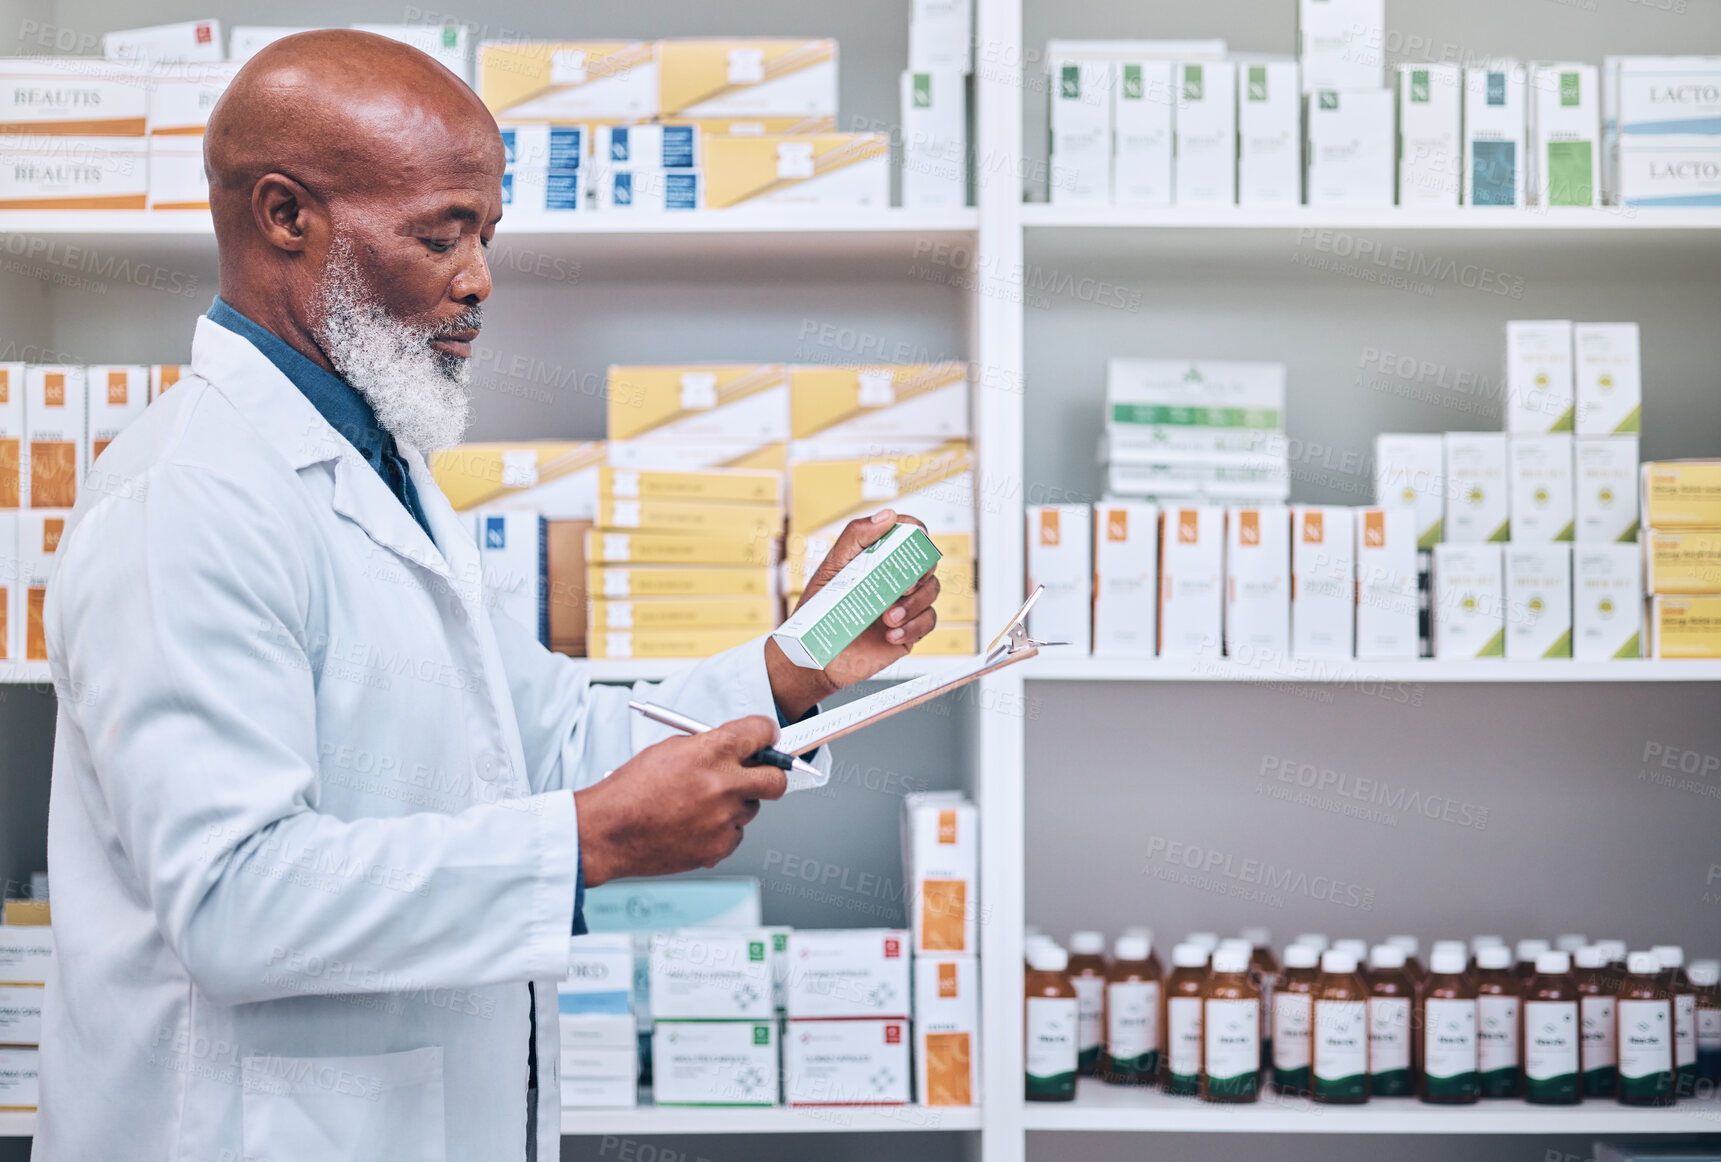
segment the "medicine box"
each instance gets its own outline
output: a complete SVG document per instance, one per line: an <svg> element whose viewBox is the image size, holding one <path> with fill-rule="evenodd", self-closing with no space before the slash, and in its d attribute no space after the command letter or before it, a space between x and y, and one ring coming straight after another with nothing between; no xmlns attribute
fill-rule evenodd
<svg viewBox="0 0 1721 1162"><path fill-rule="evenodd" d="M916 70L932 70L949 69L968 74L972 63L972 0L912 0L909 30L909 68Z"/></svg>
<svg viewBox="0 0 1721 1162"><path fill-rule="evenodd" d="M705 502L780 506L782 495L782 474L770 471L733 469L705 471L640 470L604 465L597 470L597 494L601 499Z"/></svg>
<svg viewBox="0 0 1721 1162"><path fill-rule="evenodd" d="M219 20L198 20L109 32L103 38L103 55L110 60L126 60L146 63L156 68L187 62L201 63L218 62L223 59L223 40Z"/></svg>
<svg viewBox="0 0 1721 1162"><path fill-rule="evenodd" d="M909 899L909 913L915 954L937 953L978 954L979 893L978 888L978 815L972 803L953 793L927 793L905 795L903 813L903 847Z"/></svg>
<svg viewBox="0 0 1721 1162"><path fill-rule="evenodd" d="M1302 202L1302 99L1297 62L1291 60L1245 61L1236 63L1238 132L1237 203L1244 206L1295 206Z"/></svg>
<svg viewBox="0 0 1721 1162"><path fill-rule="evenodd" d="M1643 542L1646 593L1655 594L1721 594L1721 529L1663 530L1646 530Z"/></svg>
<svg viewBox="0 0 1721 1162"><path fill-rule="evenodd" d="M1488 66L1465 68L1463 198L1466 205L1491 206L1522 206L1526 203L1528 151L1527 142L1526 72L1520 63L1503 59Z"/></svg>
<svg viewBox="0 0 1721 1162"><path fill-rule="evenodd" d="M1444 438L1437 434L1387 434L1377 435L1375 446L1375 502L1379 507L1406 509L1412 513L1416 546L1427 550L1443 539L1446 495Z"/></svg>
<svg viewBox="0 0 1721 1162"><path fill-rule="evenodd" d="M784 116L836 116L838 43L833 39L765 38L713 38L666 39L657 43L658 112L666 117L713 118Z"/></svg>
<svg viewBox="0 0 1721 1162"><path fill-rule="evenodd" d="M1111 190L1113 85L1116 62L1071 50L1054 40L1047 47L1050 105L1049 201L1055 205L1107 205Z"/></svg>
<svg viewBox="0 0 1721 1162"><path fill-rule="evenodd" d="M86 368L73 365L29 365L25 373L25 406L27 482L25 503L32 508L70 508L76 503L86 461Z"/></svg>
<svg viewBox="0 0 1721 1162"><path fill-rule="evenodd" d="M1175 140L1174 201L1180 205L1235 205L1237 188L1237 93L1236 65L1229 61L1180 61L1174 65L1175 90L1174 131Z"/></svg>
<svg viewBox="0 0 1721 1162"><path fill-rule="evenodd" d="M685 1021L656 1021L652 1034L652 1074L654 1103L661 1105L734 1106L777 1106L779 1083L779 1057L775 1020L749 1021L717 1020Z"/></svg>
<svg viewBox="0 0 1721 1162"><path fill-rule="evenodd" d="M189 137L201 152L201 138L214 107L241 66L240 62L213 60L158 65L154 70L147 100L146 129L151 136L168 135Z"/></svg>
<svg viewBox="0 0 1721 1162"><path fill-rule="evenodd" d="M352 28L377 34L409 45L435 60L457 76L469 86L473 84L473 64L467 24L453 21L445 23L434 20L415 23L385 24L353 24Z"/></svg>
<svg viewBox="0 0 1721 1162"><path fill-rule="evenodd" d="M775 592L771 571L765 568L678 566L608 567L592 566L587 569L587 592L593 600L676 599L727 597L769 597Z"/></svg>
<svg viewBox="0 0 1721 1162"><path fill-rule="evenodd" d="M730 1020L771 1018L775 1011L772 999L772 966L769 934L759 929L724 930L700 928L653 934L650 947L650 1010L654 1019Z"/></svg>
<svg viewBox="0 0 1721 1162"><path fill-rule="evenodd" d="M1094 585L1092 623L1093 655L1149 657L1155 654L1158 574L1158 506L1146 501L1108 500L1093 505L1093 575Z"/></svg>
<svg viewBox="0 0 1721 1162"><path fill-rule="evenodd" d="M771 636L787 658L800 667L820 669L826 667L931 570L941 555L927 534L918 525L898 524L846 564L841 571L800 606Z"/></svg>
<svg viewBox="0 0 1721 1162"><path fill-rule="evenodd" d="M11 663L21 660L23 652L22 635L23 626L21 568L18 555L20 515L17 509L0 509L0 661ZM5 954L0 950L0 964Z"/></svg>
<svg viewBox="0 0 1721 1162"><path fill-rule="evenodd" d="M1166 506L1160 520L1159 655L1163 657L1214 658L1220 656L1224 601L1224 509L1216 505Z"/></svg>
<svg viewBox="0 0 1721 1162"><path fill-rule="evenodd" d="M48 136L53 130L38 130L30 123L25 135L0 138L0 205L10 209L144 209L148 201L148 137Z"/></svg>
<svg viewBox="0 0 1721 1162"><path fill-rule="evenodd" d="M787 936L785 1007L789 1018L909 1017L911 1004L910 932L895 929L803 930L791 931Z"/></svg>
<svg viewBox="0 0 1721 1162"><path fill-rule="evenodd" d="M761 539L780 535L783 524L783 511L775 505L650 498L599 498L597 523L600 528L619 529L648 529L654 532L680 533L692 536Z"/></svg>
<svg viewBox="0 0 1721 1162"><path fill-rule="evenodd" d="M148 141L147 203L150 209L169 210L206 210L209 206L207 176L203 167L203 136L152 136Z"/></svg>
<svg viewBox="0 0 1721 1162"><path fill-rule="evenodd" d="M1279 506L1261 507L1231 507L1226 510L1226 600L1224 622L1225 649L1228 656L1261 660L1287 656L1290 645L1290 510Z"/></svg>
<svg viewBox="0 0 1721 1162"><path fill-rule="evenodd" d="M1291 603L1291 655L1298 658L1345 659L1353 658L1356 611L1356 535L1353 509L1347 507L1297 505L1290 509Z"/></svg>
<svg viewBox="0 0 1721 1162"><path fill-rule="evenodd" d="M711 441L736 439L762 442L787 440L789 432L789 399L786 367L779 365L718 365L610 366L607 377L608 435L615 440Z"/></svg>
<svg viewBox="0 0 1721 1162"><path fill-rule="evenodd" d="M967 205L967 75L952 68L904 72L900 84L902 150L901 205L906 208L958 208Z"/></svg>
<svg viewBox="0 0 1721 1162"><path fill-rule="evenodd" d="M1660 659L1721 659L1721 596L1655 596L1650 599L1646 616L1649 646L1648 657Z"/></svg>
<svg viewBox="0 0 1721 1162"><path fill-rule="evenodd" d="M1503 656L1505 636L1502 545L1490 543L1447 543L1436 545L1433 551L1433 656L1442 660L1461 660Z"/></svg>
<svg viewBox="0 0 1721 1162"><path fill-rule="evenodd" d="M0 1045L11 1046L37 1045L40 1041L42 1028L42 1002L44 990L43 985L0 985Z"/></svg>
<svg viewBox="0 0 1721 1162"><path fill-rule="evenodd" d="M533 511L551 520L593 520L597 514L598 472L606 457L605 443L537 440L516 442L466 443L430 455L429 464L437 484L457 512L483 508Z"/></svg>
<svg viewBox="0 0 1721 1162"><path fill-rule="evenodd" d="M1608 57L1614 71L1613 112L1617 117L1611 162L1619 204L1630 206L1721 206L1721 169L1716 163L1718 149L1713 129L1721 115L1721 56Z"/></svg>
<svg viewBox="0 0 1721 1162"><path fill-rule="evenodd" d="M1643 565L1636 544L1580 544L1573 545L1573 657L1578 660L1602 660L1640 657L1640 633L1644 607L1642 583Z"/></svg>
<svg viewBox="0 0 1721 1162"><path fill-rule="evenodd" d="M148 403L149 369L145 365L97 366L86 368L87 400L87 439L88 459L85 465L85 473L122 429L142 414Z"/></svg>
<svg viewBox="0 0 1721 1162"><path fill-rule="evenodd" d="M558 1022L563 1050L574 1049L582 1051L626 1052L638 1058L638 1024L633 1010L617 1013L567 1012L569 1006L578 1006L584 1003L578 996L562 993L557 997L564 1010L559 1015ZM633 936L623 934L630 946L630 970L632 964L631 945Z"/></svg>
<svg viewBox="0 0 1721 1162"><path fill-rule="evenodd" d="M1419 657L1419 613L1417 549L1413 511L1406 508L1363 508L1356 511L1356 567L1357 571L1356 658L1367 660L1404 660Z"/></svg>
<svg viewBox="0 0 1721 1162"><path fill-rule="evenodd" d="M9 1112L34 1111L38 1103L38 1050L33 1048L0 1048L0 1111Z"/></svg>
<svg viewBox="0 0 1721 1162"><path fill-rule="evenodd" d="M1393 90L1384 88L1341 90L1322 88L1308 96L1307 199L1309 205L1343 206L1389 206L1394 203L1395 101Z"/></svg>
<svg viewBox="0 0 1721 1162"><path fill-rule="evenodd" d="M1721 527L1721 458L1649 462L1641 466L1642 519L1645 526L1657 529L1712 528Z"/></svg>
<svg viewBox="0 0 1721 1162"><path fill-rule="evenodd" d="M637 1075L584 1078L571 1075L567 1069L578 1062L563 1061L560 1082L561 1106L566 1109L625 1109L635 1107L638 1101Z"/></svg>
<svg viewBox="0 0 1721 1162"><path fill-rule="evenodd" d="M182 379L187 378L192 374L191 365L151 365L150 398L152 402L169 388Z"/></svg>
<svg viewBox="0 0 1721 1162"><path fill-rule="evenodd" d="M588 181L592 191L594 208L600 211L655 213L692 211L705 208L705 173L699 170L621 169L594 169L587 179L577 175L551 175L552 191L545 196L554 202L559 196L565 201L574 201L565 194L581 180ZM569 204L546 207L570 209L577 207Z"/></svg>
<svg viewBox="0 0 1721 1162"><path fill-rule="evenodd" d="M512 39L482 42L477 51L477 91L497 121L578 121L591 119L638 122L658 114L658 66L654 41L536 41Z"/></svg>
<svg viewBox="0 0 1721 1162"><path fill-rule="evenodd" d="M595 933L571 938L568 973L558 984L558 1011L564 1015L631 1015L634 974L634 949L632 937L624 933Z"/></svg>
<svg viewBox="0 0 1721 1162"><path fill-rule="evenodd" d="M24 459L25 433L24 412L26 365L18 362L0 363L0 510L16 510L25 502Z"/></svg>
<svg viewBox="0 0 1721 1162"><path fill-rule="evenodd" d="M1505 547L1505 611L1506 625L1505 656L1510 660L1536 660L1546 658L1568 658L1572 656L1572 548L1565 544L1512 544Z"/></svg>
<svg viewBox="0 0 1721 1162"><path fill-rule="evenodd" d="M1112 163L1112 205L1147 207L1171 205L1173 198L1173 113L1175 102L1174 63L1163 59L1129 59L1113 62L1117 82L1112 89L1113 152Z"/></svg>
<svg viewBox="0 0 1721 1162"><path fill-rule="evenodd" d="M593 594L589 600L591 632L732 628L750 628L756 633L770 632L778 622L778 601L767 592L754 596L733 596L682 598L671 597L608 599Z"/></svg>
<svg viewBox="0 0 1721 1162"><path fill-rule="evenodd" d="M683 928L757 929L761 923L761 889L759 880L751 877L717 877L692 880L625 880L587 889L583 916L593 933L671 930Z"/></svg>
<svg viewBox="0 0 1721 1162"><path fill-rule="evenodd" d="M890 150L887 135L876 133L829 133L773 136L715 136L706 138L703 208L827 206L862 209L888 209L890 202Z"/></svg>
<svg viewBox="0 0 1721 1162"><path fill-rule="evenodd" d="M1305 93L1320 89L1345 89L1380 88L1384 82L1385 0L1298 0L1297 17L1298 49Z"/></svg>
<svg viewBox="0 0 1721 1162"><path fill-rule="evenodd" d="M15 925L0 925L0 984L20 985L45 985L53 965L54 946L51 926L43 925Z"/></svg>
<svg viewBox="0 0 1721 1162"><path fill-rule="evenodd" d="M229 61L241 64L275 41L296 33L316 30L309 26L254 26L238 25L231 28L229 35Z"/></svg>
<svg viewBox="0 0 1721 1162"><path fill-rule="evenodd" d="M1513 436L1508 438L1511 538L1515 544L1572 541L1575 533L1573 466L1573 437L1565 433L1540 436Z"/></svg>
<svg viewBox="0 0 1721 1162"><path fill-rule="evenodd" d="M18 551L20 583L23 589L23 658L29 661L48 661L45 637L45 598L55 561L70 513L70 509L47 509L33 507L20 512Z"/></svg>
<svg viewBox="0 0 1721 1162"><path fill-rule="evenodd" d="M1641 378L1639 328L1638 323L1577 323L1573 329L1575 414L1574 429L1578 436L1603 436L1640 433L1641 429Z"/></svg>
<svg viewBox="0 0 1721 1162"><path fill-rule="evenodd" d="M784 1036L784 1093L789 1106L905 1105L911 1100L911 1041L909 1020L801 1020L790 1018Z"/></svg>
<svg viewBox="0 0 1721 1162"><path fill-rule="evenodd" d="M926 1106L963 1106L979 1104L979 961L973 956L921 955L914 961L913 1053L917 1103Z"/></svg>
<svg viewBox="0 0 1721 1162"><path fill-rule="evenodd" d="M606 565L629 564L654 565L767 566L775 563L775 542L764 543L644 531L634 532L592 529L587 532L587 560L593 564Z"/></svg>
<svg viewBox="0 0 1721 1162"><path fill-rule="evenodd" d="M1028 506L1027 511L1027 592L1044 585L1045 590L1029 615L1029 634L1041 640L1067 643L1076 652L1087 652L1091 646L1094 563L1092 539L1092 511L1084 505Z"/></svg>
<svg viewBox="0 0 1721 1162"><path fill-rule="evenodd" d="M1625 436L1575 437L1574 442L1575 540L1588 543L1635 541L1638 537L1639 469L1639 441L1636 435Z"/></svg>
<svg viewBox="0 0 1721 1162"><path fill-rule="evenodd" d="M1599 78L1596 66L1587 64L1532 64L1529 77L1532 150L1533 203L1545 206L1595 206L1600 204L1600 145Z"/></svg>
<svg viewBox="0 0 1721 1162"><path fill-rule="evenodd" d="M1273 452L1274 436L1283 432L1286 374L1284 364L1264 362L1115 358L1108 360L1105 421L1108 453L1113 462L1145 457L1147 463L1165 463L1169 453L1194 453L1193 463L1224 463L1214 453L1237 452L1256 460Z"/></svg>
<svg viewBox="0 0 1721 1162"><path fill-rule="evenodd" d="M1464 149L1460 122L1464 79L1457 64L1409 62L1397 65L1398 97L1398 201L1400 205L1458 206Z"/></svg>
<svg viewBox="0 0 1721 1162"><path fill-rule="evenodd" d="M668 170L698 168L701 164L700 135L694 124L601 124L594 127L592 153L597 166L616 169L663 169Z"/></svg>
<svg viewBox="0 0 1721 1162"><path fill-rule="evenodd" d="M652 659L705 658L745 644L762 635L757 626L739 626L620 630L603 630L588 639L589 657L611 659Z"/></svg>
<svg viewBox="0 0 1721 1162"><path fill-rule="evenodd" d="M1497 433L1473 432L1450 432L1445 435L1446 514L1443 527L1445 541L1459 544L1509 540L1509 496L1507 480L1507 436Z"/></svg>
<svg viewBox="0 0 1721 1162"><path fill-rule="evenodd" d="M548 579L545 564L546 521L535 512L502 512L480 511L475 514L486 606L494 613L508 618L544 642L548 642Z"/></svg>
<svg viewBox="0 0 1721 1162"><path fill-rule="evenodd" d="M805 365L789 367L790 422L792 438L850 442L878 439L966 439L969 433L969 392L967 366L959 361L927 364Z"/></svg>
<svg viewBox="0 0 1721 1162"><path fill-rule="evenodd" d="M40 57L0 59L0 121L13 136L4 149L10 155L25 142L88 142L119 138L142 138L146 131L151 70L145 62L81 57Z"/></svg>

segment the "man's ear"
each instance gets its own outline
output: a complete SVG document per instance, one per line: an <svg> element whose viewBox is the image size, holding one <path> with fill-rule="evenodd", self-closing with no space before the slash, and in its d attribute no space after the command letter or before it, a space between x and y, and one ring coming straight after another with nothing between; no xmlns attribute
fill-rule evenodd
<svg viewBox="0 0 1721 1162"><path fill-rule="evenodd" d="M321 203L298 181L281 173L271 172L261 177L253 187L251 204L254 221L263 237L280 250L295 252L304 252L324 212Z"/></svg>

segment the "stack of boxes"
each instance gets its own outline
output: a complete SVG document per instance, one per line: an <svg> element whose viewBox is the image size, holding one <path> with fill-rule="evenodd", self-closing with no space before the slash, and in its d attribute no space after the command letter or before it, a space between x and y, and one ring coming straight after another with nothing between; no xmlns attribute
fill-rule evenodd
<svg viewBox="0 0 1721 1162"><path fill-rule="evenodd" d="M629 934L599 934L572 938L568 976L558 984L558 1019L560 1038L560 1084L563 1108L622 1108L637 1105L639 1054L633 1001L634 969L634 940Z"/></svg>
<svg viewBox="0 0 1721 1162"><path fill-rule="evenodd" d="M657 1105L776 1106L779 1102L780 1077L771 932L761 929L684 929L652 936L649 957L653 1089Z"/></svg>
<svg viewBox="0 0 1721 1162"><path fill-rule="evenodd" d="M915 793L904 796L903 847L913 949L913 1065L917 1103L930 1106L979 1104L979 982L978 813L973 805L957 793Z"/></svg>
<svg viewBox="0 0 1721 1162"><path fill-rule="evenodd" d="M42 995L55 953L46 900L8 900L0 930L0 1112L34 1111L38 1102L37 1061L42 1019Z"/></svg>
<svg viewBox="0 0 1721 1162"><path fill-rule="evenodd" d="M787 1021L783 1041L784 1093L788 1105L903 1105L911 1102L911 965L909 932L889 929L796 931L787 933L785 967Z"/></svg>
<svg viewBox="0 0 1721 1162"><path fill-rule="evenodd" d="M1298 0L1298 42L1303 91L1307 100L1307 200L1310 205L1392 205L1394 200L1394 91L1386 86L1384 67L1384 0ZM1402 77L1399 84L1408 90L1417 78Z"/></svg>
<svg viewBox="0 0 1721 1162"><path fill-rule="evenodd" d="M949 208L967 205L968 80L972 67L972 0L914 0L909 33L909 67L901 76L902 206L914 208Z"/></svg>
<svg viewBox="0 0 1721 1162"><path fill-rule="evenodd" d="M146 133L151 72L144 62L87 58L31 58L0 61L0 123L8 126L8 136L0 144L0 209L145 209L148 195L148 140Z"/></svg>
<svg viewBox="0 0 1721 1162"><path fill-rule="evenodd" d="M1283 501L1290 491L1284 434L1285 369L1283 364L1117 358L1108 362L1103 459L1109 494L1172 503L1257 503Z"/></svg>
<svg viewBox="0 0 1721 1162"><path fill-rule="evenodd" d="M1531 145L1528 174L1532 204L1549 207L1587 207L1601 205L1601 96L1598 70L1592 65L1577 63L1535 63L1528 70L1529 133Z"/></svg>
<svg viewBox="0 0 1721 1162"><path fill-rule="evenodd" d="M210 208L203 154L204 134L211 112L242 64L217 61L190 61L157 68L148 93L148 208L165 210L197 210Z"/></svg>
<svg viewBox="0 0 1721 1162"><path fill-rule="evenodd" d="M1604 59L1606 124L1610 131L1604 161L1609 179L1605 184L1616 203L1629 206L1721 206L1721 145L1716 142L1715 127L1721 115L1721 56L1685 57L1610 57Z"/></svg>
<svg viewBox="0 0 1721 1162"><path fill-rule="evenodd" d="M1721 658L1721 460L1649 462L1642 466L1641 484L1645 531L1643 546L1647 593L1651 594L1646 612L1649 656L1657 658Z"/></svg>

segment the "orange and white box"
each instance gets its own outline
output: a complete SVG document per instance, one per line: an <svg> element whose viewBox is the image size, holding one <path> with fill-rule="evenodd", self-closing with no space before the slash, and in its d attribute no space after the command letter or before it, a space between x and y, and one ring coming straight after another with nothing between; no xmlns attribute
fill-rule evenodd
<svg viewBox="0 0 1721 1162"><path fill-rule="evenodd" d="M498 121L584 121L593 119L626 122L647 120L659 113L657 47L653 41L530 41L508 40L481 42L477 58L478 93Z"/></svg>
<svg viewBox="0 0 1721 1162"><path fill-rule="evenodd" d="M86 138L91 137L142 138L146 131L151 73L141 62L78 57L35 57L0 60L0 139L52 137Z"/></svg>
<svg viewBox="0 0 1721 1162"><path fill-rule="evenodd" d="M143 136L52 136L30 125L24 131L0 135L0 210L35 209L145 209L148 191L148 139Z"/></svg>
<svg viewBox="0 0 1721 1162"><path fill-rule="evenodd" d="M0 510L0 662L12 663L20 660L22 655L22 597L19 547L20 513L15 510ZM5 962L4 952L0 949L0 965Z"/></svg>
<svg viewBox="0 0 1721 1162"><path fill-rule="evenodd" d="M19 516L19 585L23 592L23 659L29 661L47 661L44 614L47 589L70 511L58 509L28 509Z"/></svg>
<svg viewBox="0 0 1721 1162"><path fill-rule="evenodd" d="M74 507L84 478L86 431L86 371L82 365L30 365L25 372L26 477L25 502L29 507L52 509Z"/></svg>
<svg viewBox="0 0 1721 1162"><path fill-rule="evenodd" d="M184 378L188 378L192 373L191 364L183 365L152 365L150 369L150 381L149 398L151 402L160 397L162 393Z"/></svg>
<svg viewBox="0 0 1721 1162"><path fill-rule="evenodd" d="M747 448L787 440L789 433L789 396L787 368L779 364L610 366L607 377L608 434L612 440L635 440L737 443Z"/></svg>
<svg viewBox="0 0 1721 1162"><path fill-rule="evenodd" d="M917 956L914 963L914 1003L913 1024L916 1101L923 1106L966 1106L980 1104L979 1061L979 963L975 956L950 956L934 954Z"/></svg>
<svg viewBox="0 0 1721 1162"><path fill-rule="evenodd" d="M1226 601L1224 634L1227 654L1232 657L1281 658L1288 654L1290 645L1290 513L1284 506L1231 507L1226 510Z"/></svg>
<svg viewBox="0 0 1721 1162"><path fill-rule="evenodd" d="M791 1020L787 1022L783 1045L783 1075L785 1099L789 1106L874 1106L905 1105L911 1100L911 1049L910 1022L906 1019Z"/></svg>
<svg viewBox="0 0 1721 1162"><path fill-rule="evenodd" d="M1225 509L1219 506L1195 505L1164 508L1160 520L1160 577L1158 618L1159 656L1182 658L1217 658L1221 651L1224 602L1224 577Z"/></svg>
<svg viewBox="0 0 1721 1162"><path fill-rule="evenodd" d="M837 42L833 39L763 38L687 38L661 41L656 46L658 97L656 113L675 118L802 117L835 117L837 113Z"/></svg>
<svg viewBox="0 0 1721 1162"><path fill-rule="evenodd" d="M25 363L0 363L0 511L18 509L24 502L23 452L25 436L24 411L25 383ZM4 542L0 542L0 550L6 547Z"/></svg>
<svg viewBox="0 0 1721 1162"><path fill-rule="evenodd" d="M874 209L890 207L890 152L888 136L876 133L833 133L770 137L740 136L709 137L705 140L704 204L707 209L723 209L741 206L797 207L817 206Z"/></svg>
<svg viewBox="0 0 1721 1162"><path fill-rule="evenodd" d="M154 210L203 210L209 208L208 184L204 166L202 137L163 136L149 138L147 207Z"/></svg>
<svg viewBox="0 0 1721 1162"><path fill-rule="evenodd" d="M1087 652L1092 646L1093 577L1093 511L1085 505L1029 506L1026 511L1027 592L1044 585L1044 590L1028 617L1029 634L1040 640L1066 643L1073 652Z"/></svg>
<svg viewBox="0 0 1721 1162"><path fill-rule="evenodd" d="M970 433L967 365L957 361L932 364L891 364L842 366L802 365L789 368L791 433L794 439L855 440L910 438L966 439Z"/></svg>
<svg viewBox="0 0 1721 1162"><path fill-rule="evenodd" d="M1291 656L1298 658L1325 659L1349 659L1353 656L1356 607L1354 510L1348 507L1296 505L1291 507Z"/></svg>
<svg viewBox="0 0 1721 1162"><path fill-rule="evenodd" d="M974 805L955 792L910 793L904 797L902 842L909 899L910 926L915 955L938 954L978 955L979 898L978 889L978 812Z"/></svg>
<svg viewBox="0 0 1721 1162"><path fill-rule="evenodd" d="M86 474L101 454L122 429L141 416L148 403L149 369L146 365L92 365L86 370L87 393L87 445Z"/></svg>
<svg viewBox="0 0 1721 1162"><path fill-rule="evenodd" d="M152 82L148 93L146 125L149 136L202 138L213 109L242 65L238 62L214 61L195 61L159 65L152 72Z"/></svg>
<svg viewBox="0 0 1721 1162"><path fill-rule="evenodd" d="M1158 573L1158 507L1150 502L1113 500L1094 504L1093 557L1094 584L1092 650L1095 656L1151 657L1155 653Z"/></svg>
<svg viewBox="0 0 1721 1162"><path fill-rule="evenodd" d="M1412 508L1364 508L1356 510L1356 607L1355 656L1362 660L1411 660L1419 656L1419 600L1417 514Z"/></svg>

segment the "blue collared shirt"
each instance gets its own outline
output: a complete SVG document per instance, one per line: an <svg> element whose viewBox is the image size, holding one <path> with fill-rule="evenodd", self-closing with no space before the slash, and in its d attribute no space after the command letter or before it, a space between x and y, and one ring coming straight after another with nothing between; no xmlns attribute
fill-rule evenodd
<svg viewBox="0 0 1721 1162"><path fill-rule="evenodd" d="M355 388L231 306L217 294L207 315L211 321L247 339L300 390L328 423L357 449L434 543L434 539L406 463L392 434L380 425L370 404Z"/></svg>

